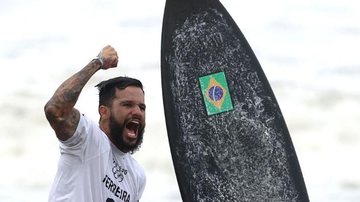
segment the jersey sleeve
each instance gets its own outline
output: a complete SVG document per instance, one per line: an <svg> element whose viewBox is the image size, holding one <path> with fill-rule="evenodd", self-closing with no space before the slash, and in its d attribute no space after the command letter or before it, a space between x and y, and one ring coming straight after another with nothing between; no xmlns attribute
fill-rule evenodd
<svg viewBox="0 0 360 202"><path fill-rule="evenodd" d="M77 127L72 137L65 141L60 141L60 151L63 156L67 156L71 163L79 162L83 162L95 156L99 155L104 148L100 147L107 139L106 135L102 132L97 123L85 115L81 114L79 122Z"/></svg>
<svg viewBox="0 0 360 202"><path fill-rule="evenodd" d="M72 137L64 141L60 141L60 153L69 157L68 159L71 159L77 161L83 161L85 157L85 150L89 140L93 134L92 127L91 125L93 124L91 120L87 117L81 113L80 117L79 122L75 131Z"/></svg>

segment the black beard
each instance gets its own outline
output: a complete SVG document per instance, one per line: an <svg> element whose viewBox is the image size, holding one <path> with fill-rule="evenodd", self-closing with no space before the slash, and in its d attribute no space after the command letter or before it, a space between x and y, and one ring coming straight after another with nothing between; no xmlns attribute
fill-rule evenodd
<svg viewBox="0 0 360 202"><path fill-rule="evenodd" d="M140 147L143 141L144 127L143 125L139 128L138 133L137 142L133 145L131 145L125 142L123 136L123 132L127 123L128 123L129 119L126 119L123 124L117 122L111 114L109 121L110 135L112 138L113 142L117 148L126 153L126 152L130 152L132 154L136 152Z"/></svg>

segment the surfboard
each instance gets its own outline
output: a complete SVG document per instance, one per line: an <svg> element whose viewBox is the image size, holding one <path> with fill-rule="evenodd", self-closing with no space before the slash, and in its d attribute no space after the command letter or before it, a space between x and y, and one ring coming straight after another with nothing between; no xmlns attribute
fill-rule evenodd
<svg viewBox="0 0 360 202"><path fill-rule="evenodd" d="M230 15L218 0L166 0L162 31L161 54L161 72L163 100L169 143L174 167L180 191L183 201L209 201L213 202L236 201L309 201L301 170L289 132L277 101L259 62L244 36Z"/></svg>

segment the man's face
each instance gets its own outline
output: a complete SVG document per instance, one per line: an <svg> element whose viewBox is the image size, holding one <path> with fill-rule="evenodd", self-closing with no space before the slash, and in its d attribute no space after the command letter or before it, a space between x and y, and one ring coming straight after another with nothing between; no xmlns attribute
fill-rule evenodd
<svg viewBox="0 0 360 202"><path fill-rule="evenodd" d="M121 151L126 152L133 152L137 150L140 146L142 142L145 125L145 111L144 94L141 88L130 86L122 90L116 90L116 97L113 101L111 108L111 114L109 120L110 135L113 142Z"/></svg>

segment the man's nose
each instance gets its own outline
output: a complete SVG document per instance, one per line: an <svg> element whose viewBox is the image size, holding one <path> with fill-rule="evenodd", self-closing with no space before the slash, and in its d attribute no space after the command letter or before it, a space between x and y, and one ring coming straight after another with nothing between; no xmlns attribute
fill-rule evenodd
<svg viewBox="0 0 360 202"><path fill-rule="evenodd" d="M145 112L143 111L145 110L141 110L143 109L139 106L135 106L132 110L132 114L135 115L139 116L143 116Z"/></svg>

